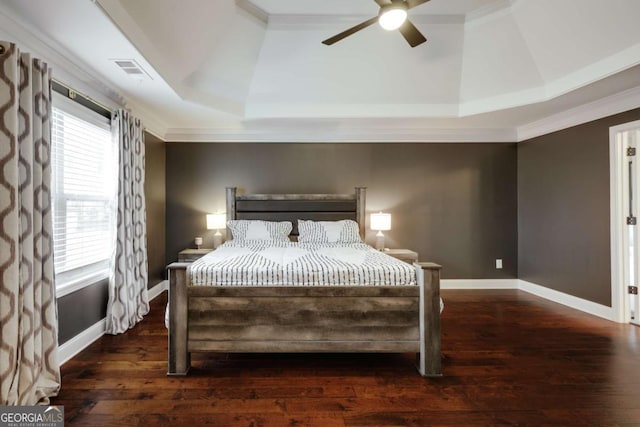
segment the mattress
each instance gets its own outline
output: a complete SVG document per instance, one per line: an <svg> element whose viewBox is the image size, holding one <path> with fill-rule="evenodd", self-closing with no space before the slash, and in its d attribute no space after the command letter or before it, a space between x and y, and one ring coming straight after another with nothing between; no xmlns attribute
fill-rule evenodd
<svg viewBox="0 0 640 427"><path fill-rule="evenodd" d="M389 256L363 243L310 243L262 241L230 241L191 264L189 268L190 284L196 286L411 286L417 285L415 269L413 266Z"/></svg>

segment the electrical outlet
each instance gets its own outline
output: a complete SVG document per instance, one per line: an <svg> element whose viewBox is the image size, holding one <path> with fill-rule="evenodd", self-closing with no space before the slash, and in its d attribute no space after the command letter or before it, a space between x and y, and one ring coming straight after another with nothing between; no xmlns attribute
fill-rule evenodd
<svg viewBox="0 0 640 427"><path fill-rule="evenodd" d="M496 269L502 269L503 267L502 259L496 259Z"/></svg>

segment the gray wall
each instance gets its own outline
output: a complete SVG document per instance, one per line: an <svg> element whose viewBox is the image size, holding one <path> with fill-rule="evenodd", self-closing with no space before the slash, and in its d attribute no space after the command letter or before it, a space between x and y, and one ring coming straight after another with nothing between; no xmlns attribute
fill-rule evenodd
<svg viewBox="0 0 640 427"><path fill-rule="evenodd" d="M145 190L147 213L147 237L149 272L148 288L163 280L165 260L165 144L151 135L145 132L145 150L146 154L145 181ZM59 329L58 334L59 344L62 344L106 317L106 309L108 301L108 281L104 280L57 299L59 322Z"/></svg>
<svg viewBox="0 0 640 427"><path fill-rule="evenodd" d="M165 250L166 234L166 225L165 214L166 198L165 167L166 159L164 142L149 134L145 133L145 195L147 214L147 241L149 278L148 287L150 288L165 279L166 254Z"/></svg>
<svg viewBox="0 0 640 427"><path fill-rule="evenodd" d="M444 266L443 277L460 279L517 278L517 178L516 166L517 150L515 144L306 144L231 144L167 143L167 244L167 262L174 261L182 248L193 247L194 236L204 236L207 248L212 246L212 231L205 230L205 213L224 210L224 186L236 186L248 193L280 192L293 193L351 193L355 186L367 186L367 209L368 213L381 210L392 214L392 230L386 233L388 247L410 248L419 252L421 260L436 261ZM503 258L504 270L495 270L495 258ZM367 230L367 242L374 243L374 232Z"/></svg>
<svg viewBox="0 0 640 427"><path fill-rule="evenodd" d="M518 145L518 231L519 277L527 281L607 306L611 306L609 160L609 127L640 119L640 108L628 112L612 116L532 139Z"/></svg>
<svg viewBox="0 0 640 427"><path fill-rule="evenodd" d="M433 260L444 265L444 278L519 278L601 304L610 305L609 182L608 130L610 126L640 119L640 108L516 144L165 144L146 133L146 180L150 287L164 279L164 264L176 260L178 250L193 246L193 238L198 235L205 236L205 246L212 246L212 232L205 229L205 213L224 209L224 186L237 186L247 192L351 192L354 186L368 186L367 205L369 212L383 210L393 214L393 229L387 233L387 246L411 248L419 252L421 260ZM59 339L62 344L106 315L107 287L105 281L58 299ZM494 269L496 257L504 259L504 270ZM373 243L375 234L368 229L367 242Z"/></svg>
<svg viewBox="0 0 640 427"><path fill-rule="evenodd" d="M106 317L106 311L108 299L108 280L104 280L95 284L83 288L77 291L57 299L58 307L58 336L59 344L62 344Z"/></svg>

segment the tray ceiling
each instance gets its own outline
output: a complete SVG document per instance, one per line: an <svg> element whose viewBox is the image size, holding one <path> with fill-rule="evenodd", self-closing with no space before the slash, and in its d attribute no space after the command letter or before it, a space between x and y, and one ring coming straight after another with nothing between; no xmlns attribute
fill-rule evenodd
<svg viewBox="0 0 640 427"><path fill-rule="evenodd" d="M412 50L398 32L387 32L374 25L330 47L319 42L378 13L374 0L327 0L320 2L292 0L94 0L22 1L0 0L0 18L15 23L14 35L21 28L86 72L85 84L106 87L140 115L154 133L167 140L382 141L516 141L523 130L547 118L620 94L637 94L640 83L640 28L635 21L640 14L640 2L633 0L433 0L409 11L411 19L429 41ZM114 59L134 59L151 79L134 80L115 65ZM74 81L70 67L61 62L59 76ZM12 35L12 27L4 25L6 37Z"/></svg>

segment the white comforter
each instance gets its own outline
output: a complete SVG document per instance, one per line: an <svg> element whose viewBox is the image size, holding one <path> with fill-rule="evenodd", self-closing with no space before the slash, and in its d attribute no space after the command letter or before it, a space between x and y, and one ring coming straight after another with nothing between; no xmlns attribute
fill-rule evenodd
<svg viewBox="0 0 640 427"><path fill-rule="evenodd" d="M323 244L254 241L237 242L231 241L222 245L216 250L194 262L189 269L191 285L202 286L337 286L341 285L354 286L359 285L378 286L416 285L416 274L413 266L382 253L363 243L339 244L333 243Z"/></svg>

